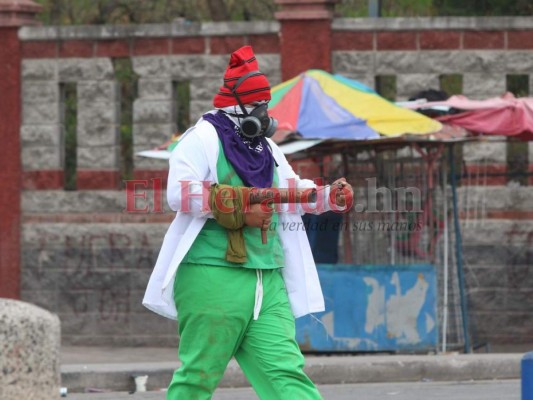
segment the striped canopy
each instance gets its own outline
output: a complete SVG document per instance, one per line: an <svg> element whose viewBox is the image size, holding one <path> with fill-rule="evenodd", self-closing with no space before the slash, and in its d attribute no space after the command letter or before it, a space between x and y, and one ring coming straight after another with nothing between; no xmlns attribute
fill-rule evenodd
<svg viewBox="0 0 533 400"><path fill-rule="evenodd" d="M280 124L289 124L302 134L303 138L375 139L380 134L386 136L398 136L404 134L425 134L436 132L442 128L440 123L418 113L398 106L378 95L375 91L356 81L337 75L333 75L321 70L310 70L272 88L272 98L269 104L269 114L278 120Z"/></svg>

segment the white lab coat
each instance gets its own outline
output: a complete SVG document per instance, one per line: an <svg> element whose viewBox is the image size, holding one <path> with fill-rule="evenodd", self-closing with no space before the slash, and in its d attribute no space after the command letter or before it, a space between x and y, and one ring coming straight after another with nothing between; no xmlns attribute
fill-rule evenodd
<svg viewBox="0 0 533 400"><path fill-rule="evenodd" d="M177 213L166 234L155 266L149 281L143 301L144 306L157 313L168 318L177 319L177 313L173 298L173 285L178 267L206 221L212 214L203 208L201 196L190 198L188 210L183 211L182 202L182 188L190 193L199 195L212 183L218 182L216 168L219 150L219 140L215 129L209 122L201 120L185 133L176 149L171 153L167 192L167 199L170 206ZM302 227L301 208L292 206L292 212L280 212L277 230L282 243L285 259L285 265L282 271L292 310L295 318L311 313L324 311L324 301L316 268L306 233ZM294 180L297 188L309 188L316 187L313 181L301 179L296 175L278 146L268 139L278 166L279 187L286 187L289 178ZM324 199L329 199L329 185L317 194ZM330 209L328 201L325 201L325 211ZM185 180L190 182L188 187L182 184Z"/></svg>

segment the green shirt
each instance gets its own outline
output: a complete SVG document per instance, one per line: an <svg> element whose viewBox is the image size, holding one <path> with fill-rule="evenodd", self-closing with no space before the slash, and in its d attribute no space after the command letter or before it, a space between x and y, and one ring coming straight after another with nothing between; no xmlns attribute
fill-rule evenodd
<svg viewBox="0 0 533 400"><path fill-rule="evenodd" d="M243 229L247 259L246 263L235 263L227 261L225 257L228 242L226 229L217 223L215 219L208 219L181 263L234 267L240 267L258 269L269 269L282 267L284 262L283 250L279 236L276 230L278 223L278 213L274 212L272 218L272 229L267 231L267 244L262 244L260 228L245 226ZM234 186L244 186L243 182L225 156L221 142L219 140L219 156L217 162L217 172L219 183ZM273 187L278 187L279 179L276 171L274 168Z"/></svg>

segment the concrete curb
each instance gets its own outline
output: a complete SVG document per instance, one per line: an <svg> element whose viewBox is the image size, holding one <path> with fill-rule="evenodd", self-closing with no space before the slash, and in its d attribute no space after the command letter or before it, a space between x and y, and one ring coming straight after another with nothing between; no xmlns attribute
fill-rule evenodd
<svg viewBox="0 0 533 400"><path fill-rule="evenodd" d="M475 354L473 355L423 355L359 356L310 356L306 357L305 371L316 384L372 383L383 382L436 381L452 381L510 379L519 379L522 354ZM67 387L70 392L81 392L88 388L97 388L115 391L130 391L134 389L133 375L149 375L147 386L148 390L155 390L166 387L179 363L175 362L106 364L75 364L61 366L62 386ZM219 387L247 387L249 384L236 362L232 359Z"/></svg>

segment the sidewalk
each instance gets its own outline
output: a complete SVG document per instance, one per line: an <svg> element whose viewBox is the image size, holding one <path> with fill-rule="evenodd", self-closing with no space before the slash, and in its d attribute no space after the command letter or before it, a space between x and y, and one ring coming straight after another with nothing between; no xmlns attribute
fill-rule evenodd
<svg viewBox="0 0 533 400"><path fill-rule="evenodd" d="M305 371L316 384L345 384L387 382L457 381L504 379L520 379L520 361L524 354L451 354L449 355L358 355L306 356L306 364ZM130 391L134 389L133 375L148 375L147 390L156 390L167 387L174 370L179 366L176 348L120 348L90 347L63 347L61 352L62 362L61 368L62 386L68 388L69 393L84 391L88 388L117 391ZM236 362L232 360L219 387L248 387L249 385Z"/></svg>
<svg viewBox="0 0 533 400"><path fill-rule="evenodd" d="M430 399L477 400L520 400L520 382L516 380L492 380L490 381L447 382L372 383L333 385L318 385L319 390L325 400L426 400ZM74 393L67 396L72 400L165 400L167 394L161 390L149 392L130 394L123 392L97 393ZM215 390L212 400L260 400L251 388L220 388Z"/></svg>

